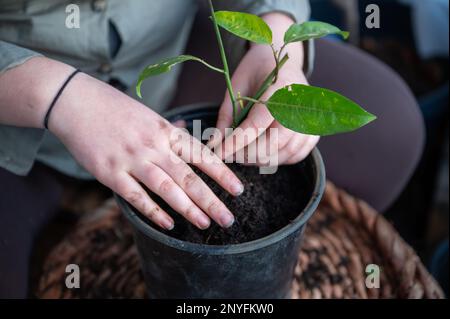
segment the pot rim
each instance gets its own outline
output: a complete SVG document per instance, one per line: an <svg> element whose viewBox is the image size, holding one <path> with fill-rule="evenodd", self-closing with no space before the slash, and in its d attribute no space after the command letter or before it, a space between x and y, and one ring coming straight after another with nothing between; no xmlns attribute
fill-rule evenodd
<svg viewBox="0 0 450 319"><path fill-rule="evenodd" d="M244 243L225 245L208 245L189 242L166 235L146 222L139 216L134 211L126 201L122 197L115 193L114 196L121 210L131 224L144 234L149 237L163 244L173 248L193 253L216 255L238 254L245 253L263 248L271 245L285 238L303 226L317 209L325 189L326 180L324 164L319 150L315 148L310 155L312 159L313 167L316 172L314 180L314 188L310 199L305 207L294 220L282 228L264 237ZM174 116L177 121L176 115L197 110L208 111L209 108L212 111L217 111L217 107L211 107L212 103L200 103L176 108L163 115L167 118Z"/></svg>

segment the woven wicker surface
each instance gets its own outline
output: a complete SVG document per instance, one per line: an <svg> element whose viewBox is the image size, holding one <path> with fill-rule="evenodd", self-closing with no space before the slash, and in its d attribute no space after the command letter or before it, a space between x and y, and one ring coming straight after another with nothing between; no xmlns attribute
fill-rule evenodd
<svg viewBox="0 0 450 319"><path fill-rule="evenodd" d="M406 244L390 224L365 203L336 188L333 184L328 183L324 197L318 211L309 222L299 256L299 261L293 277L293 298L443 298L443 292L427 271L411 247ZM109 200L93 214L85 215L77 226L50 254L44 265L44 270L35 295L41 298L145 298L146 290L142 277L136 248L134 244L130 227L122 216L113 200ZM72 263L80 265L81 275L81 287L77 289L67 289L65 285L65 266ZM365 267L369 264L377 264L381 268L380 289L367 289L365 283Z"/></svg>

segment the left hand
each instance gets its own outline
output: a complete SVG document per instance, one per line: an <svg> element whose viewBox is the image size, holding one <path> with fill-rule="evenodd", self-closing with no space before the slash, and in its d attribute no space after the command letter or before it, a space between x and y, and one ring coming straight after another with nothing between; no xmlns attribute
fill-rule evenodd
<svg viewBox="0 0 450 319"><path fill-rule="evenodd" d="M226 159L241 152L247 153L249 149L255 150L264 134L268 143L270 141L270 128L278 129L277 145L266 148L265 156L258 155L256 159L256 165L263 166L273 162L273 157L278 156L278 165L292 164L302 161L309 154L319 141L319 137L297 133L284 127L274 119L265 105L256 103L239 127L243 130L238 130L228 137L222 143L223 152L222 157ZM252 44L250 48L233 75L232 81L235 94L252 97L268 75L275 68L275 61L272 50L269 46L257 45ZM266 101L279 89L293 83L308 84L302 71L303 61L303 48L301 43L294 43L287 46L283 54L288 53L290 58L279 72L277 81L267 91L260 100ZM263 17L273 31L274 45L277 50L282 46L284 33L293 22L289 17L279 13L272 13ZM219 112L217 127L224 137L225 128L232 127L233 111L228 91ZM209 145L217 147L220 141L214 139ZM262 129L262 134L258 136ZM268 154L268 150L273 151Z"/></svg>

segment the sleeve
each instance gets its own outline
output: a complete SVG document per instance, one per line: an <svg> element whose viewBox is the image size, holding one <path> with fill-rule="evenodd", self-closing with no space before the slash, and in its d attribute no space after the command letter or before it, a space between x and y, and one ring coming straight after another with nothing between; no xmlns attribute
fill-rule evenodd
<svg viewBox="0 0 450 319"><path fill-rule="evenodd" d="M44 135L44 130L40 129L12 127L12 126L0 125L0 166L18 175L25 175L30 171ZM0 40L0 75L10 69L20 65L32 58L41 55L30 50Z"/></svg>
<svg viewBox="0 0 450 319"><path fill-rule="evenodd" d="M289 15L297 23L301 23L309 20L311 11L309 1L307 0L215 0L213 3L215 7L215 10L223 10L244 12L257 15L261 15L272 12L280 12ZM227 52L233 69L235 68L245 52L245 41L227 33L223 33L224 41L227 48ZM305 54L304 73L308 76L312 73L314 50L313 40L305 43Z"/></svg>
<svg viewBox="0 0 450 319"><path fill-rule="evenodd" d="M40 54L30 50L0 40L0 74L12 68L20 65L24 63L28 60L32 58L40 55Z"/></svg>

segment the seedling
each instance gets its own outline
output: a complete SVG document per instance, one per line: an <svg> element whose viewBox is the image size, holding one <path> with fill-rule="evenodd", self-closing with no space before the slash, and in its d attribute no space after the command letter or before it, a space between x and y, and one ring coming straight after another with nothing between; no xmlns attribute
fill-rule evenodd
<svg viewBox="0 0 450 319"><path fill-rule="evenodd" d="M284 52L287 45L291 43L305 41L322 37L333 34L339 35L346 39L349 33L327 23L315 21L292 25L284 35L284 44L279 51L275 49L272 43L272 31L262 18L255 15L240 12L220 11L215 12L211 1L209 0L211 16L219 47L223 66L222 68L215 67L197 57L189 55L183 55L167 59L147 67L140 74L136 88L137 94L141 98L141 85L145 79L168 72L176 65L188 61L198 61L212 70L223 74L233 107L233 127L236 128L245 119L249 112L256 103L265 104L273 117L283 126L297 132L305 134L324 136L353 131L373 121L377 118L351 100L335 92L322 88L300 84L295 84L287 86L278 90L267 100L262 101L261 98L267 90L277 79L280 70L289 58ZM274 69L267 77L254 97L243 97L235 93L231 83L231 77L221 35L220 27L236 36L255 43L271 46L276 65Z"/></svg>

